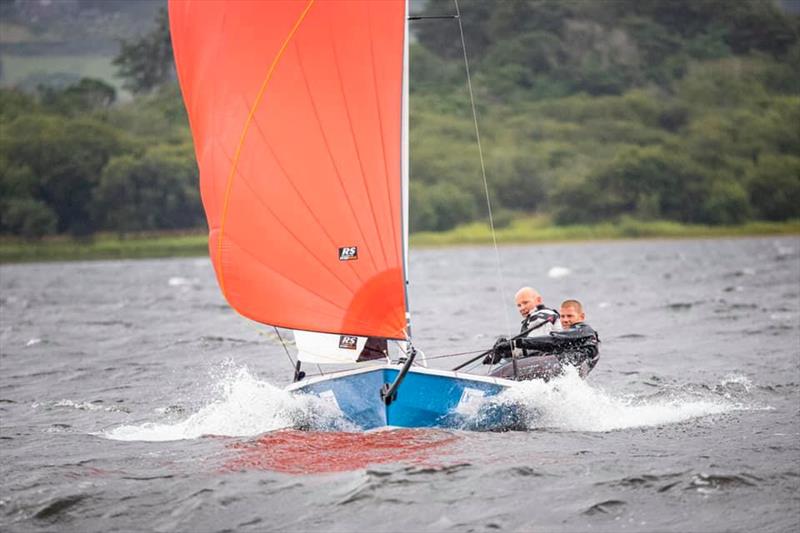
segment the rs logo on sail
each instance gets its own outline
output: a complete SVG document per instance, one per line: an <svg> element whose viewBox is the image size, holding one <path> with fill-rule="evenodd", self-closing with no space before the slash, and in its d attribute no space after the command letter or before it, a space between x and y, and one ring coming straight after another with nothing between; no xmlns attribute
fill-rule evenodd
<svg viewBox="0 0 800 533"><path fill-rule="evenodd" d="M355 336L341 335L339 342L339 348L342 349L355 350L357 346L357 337Z"/></svg>
<svg viewBox="0 0 800 533"><path fill-rule="evenodd" d="M358 259L358 253L357 246L353 246L349 247L339 247L339 261L345 261L354 260Z"/></svg>

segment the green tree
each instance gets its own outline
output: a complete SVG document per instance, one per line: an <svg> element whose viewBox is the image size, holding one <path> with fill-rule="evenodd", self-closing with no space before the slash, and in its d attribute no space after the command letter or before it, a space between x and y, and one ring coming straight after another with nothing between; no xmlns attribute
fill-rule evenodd
<svg viewBox="0 0 800 533"><path fill-rule="evenodd" d="M703 206L705 214L700 221L713 224L739 224L751 219L752 215L747 192L743 186L735 180L729 179L717 179L713 181Z"/></svg>
<svg viewBox="0 0 800 533"><path fill-rule="evenodd" d="M458 23L454 20L420 20L412 22L415 35L428 50L444 58L463 61L463 49L461 45ZM486 22L494 10L503 3L486 2L482 0L463 0L459 2L469 58L479 59L491 43L491 35L486 26ZM451 2L427 2L420 14L424 16L440 16L455 15L455 10Z"/></svg>
<svg viewBox="0 0 800 533"><path fill-rule="evenodd" d="M769 155L760 159L757 166L750 173L748 184L748 190L751 202L758 216L763 219L780 221L795 218L800 218L800 157L789 155Z"/></svg>
<svg viewBox="0 0 800 533"><path fill-rule="evenodd" d="M29 239L36 239L55 232L57 221L56 214L43 202L29 197L25 198L13 197L0 200L0 231L9 233Z"/></svg>
<svg viewBox="0 0 800 533"><path fill-rule="evenodd" d="M169 30L169 22L167 10L162 8L156 17L155 26L150 33L134 40L120 42L120 53L113 59L113 64L117 66L119 75L125 79L125 87L136 93L146 93L158 88L175 79L175 72L171 40Z"/></svg>
<svg viewBox="0 0 800 533"><path fill-rule="evenodd" d="M426 185L419 183L413 183L410 192L411 213L410 226L410 231L444 231L452 228L459 224L473 220L477 213L474 197L450 183L439 183L432 185Z"/></svg>
<svg viewBox="0 0 800 533"><path fill-rule="evenodd" d="M421 92L440 93L445 93L450 91L455 84L463 84L463 66L455 61L446 61L418 43L411 43L410 48L410 78L414 81L410 86L410 90L415 93Z"/></svg>
<svg viewBox="0 0 800 533"><path fill-rule="evenodd" d="M0 199L16 197L32 197L36 195L38 189L38 185L36 177L28 165L22 164L14 164L8 158L7 154L0 152Z"/></svg>
<svg viewBox="0 0 800 533"><path fill-rule="evenodd" d="M548 197L545 185L547 165L532 154L521 150L506 147L492 154L489 169L491 178L490 187L493 199L501 206L505 208L523 211L537 211L546 205Z"/></svg>
<svg viewBox="0 0 800 533"><path fill-rule="evenodd" d="M155 146L141 157L124 155L113 158L104 169L100 182L94 193L94 204L97 218L105 228L124 234L133 231L199 227L203 222L203 214L197 186L197 169L191 153L180 147Z"/></svg>
<svg viewBox="0 0 800 533"><path fill-rule="evenodd" d="M55 113L73 116L101 109L106 109L116 101L116 91L113 86L101 80L89 78L82 78L79 82L62 89L50 87L40 87L40 102L46 109Z"/></svg>
<svg viewBox="0 0 800 533"><path fill-rule="evenodd" d="M16 89L4 88L0 88L0 128L5 128L7 124L19 116L32 113L38 110L38 103L33 96Z"/></svg>
<svg viewBox="0 0 800 533"><path fill-rule="evenodd" d="M57 214L59 232L69 232L75 235L88 235L95 229L91 215L92 190L96 186L103 168L110 158L123 150L123 145L118 132L106 124L86 118L64 120L63 118L43 115L20 116L8 126L9 139L3 142L10 164L29 167L37 181L36 199L42 201Z"/></svg>
<svg viewBox="0 0 800 533"><path fill-rule="evenodd" d="M57 221L55 213L41 201L34 198L38 189L36 177L27 165L20 166L12 164L4 154L0 154L0 233L8 233L21 236L29 239L35 239L55 232Z"/></svg>
<svg viewBox="0 0 800 533"><path fill-rule="evenodd" d="M560 223L589 222L617 217L624 214L633 214L648 218L659 217L684 222L709 222L708 208L709 188L711 180L705 169L687 157L658 147L628 149L621 152L608 164L590 173L585 179L564 184L554 195L556 220ZM719 192L721 202L723 193Z"/></svg>

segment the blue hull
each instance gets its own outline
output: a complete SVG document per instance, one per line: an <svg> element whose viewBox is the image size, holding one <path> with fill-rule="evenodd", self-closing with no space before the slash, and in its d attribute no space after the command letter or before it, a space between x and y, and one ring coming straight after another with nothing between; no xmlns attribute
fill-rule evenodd
<svg viewBox="0 0 800 533"><path fill-rule="evenodd" d="M384 384L391 384L398 375L400 367L396 365L381 366L311 378L291 385L287 389L297 393L313 394L336 405L347 420L364 430L388 426L416 428L421 427L472 427L476 421L472 419L465 419L464 412L475 412L486 403L485 399L493 396L514 385L513 381L446 371L431 370L412 367L398 388L395 400L386 406L379 393ZM504 429L515 424L513 413L497 411L488 413L483 409L479 429Z"/></svg>

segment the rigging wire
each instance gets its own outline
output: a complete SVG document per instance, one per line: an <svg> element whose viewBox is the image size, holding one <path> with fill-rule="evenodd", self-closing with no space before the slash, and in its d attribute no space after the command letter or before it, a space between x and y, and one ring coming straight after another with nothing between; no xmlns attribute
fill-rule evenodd
<svg viewBox="0 0 800 533"><path fill-rule="evenodd" d="M480 350L475 350L462 352L441 354L432 356L427 356L427 359L430 360L467 355L472 355L487 351L484 349L478 349Z"/></svg>
<svg viewBox="0 0 800 533"><path fill-rule="evenodd" d="M296 366L290 355L286 343L283 339L278 330L274 325L273 328L284 349L292 367ZM324 375L324 372L319 364L315 364L319 372L319 375Z"/></svg>
<svg viewBox="0 0 800 533"><path fill-rule="evenodd" d="M477 115L469 66L467 51L458 0L454 0L462 47L469 93L474 126L478 149L483 182L488 212L489 221L496 261L497 268L500 284L500 289L499 293L501 298L506 330L510 331L510 321L506 304L505 287L505 283L496 236L490 197L480 136Z"/></svg>
<svg viewBox="0 0 800 533"><path fill-rule="evenodd" d="M293 361L289 352L286 344L279 332L279 330L274 325L273 328L277 336L280 341L289 360L292 367L296 366L295 365L294 361Z"/></svg>

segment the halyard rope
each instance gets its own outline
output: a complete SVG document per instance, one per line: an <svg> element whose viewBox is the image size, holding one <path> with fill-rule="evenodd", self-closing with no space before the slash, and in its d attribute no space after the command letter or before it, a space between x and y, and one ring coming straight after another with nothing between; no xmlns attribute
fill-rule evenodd
<svg viewBox="0 0 800 533"><path fill-rule="evenodd" d="M507 309L505 293L505 284L501 262L497 242L487 178L478 123L475 103L469 67L467 51L458 0L454 0L461 40L472 113L479 155L482 176L488 212L489 221L500 284L501 305L503 310L506 330L510 330L510 322Z"/></svg>

